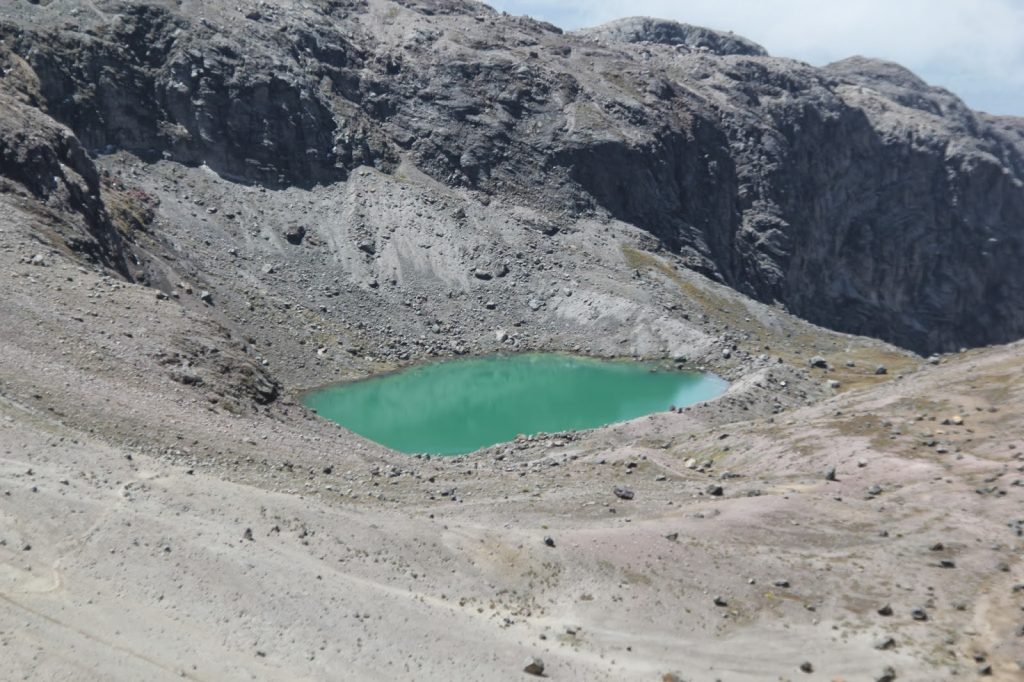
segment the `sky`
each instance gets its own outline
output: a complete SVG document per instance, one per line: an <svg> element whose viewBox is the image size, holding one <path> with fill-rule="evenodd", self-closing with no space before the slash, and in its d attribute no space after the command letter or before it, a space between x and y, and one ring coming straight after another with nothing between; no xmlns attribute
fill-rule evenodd
<svg viewBox="0 0 1024 682"><path fill-rule="evenodd" d="M970 107L991 113L1024 116L1024 0L772 0L484 0L494 7L512 14L526 14L569 30L595 25L626 16L653 16L734 32L762 44L772 55L795 58L818 66L853 55L891 60L906 66L932 85L942 86L958 94Z"/></svg>

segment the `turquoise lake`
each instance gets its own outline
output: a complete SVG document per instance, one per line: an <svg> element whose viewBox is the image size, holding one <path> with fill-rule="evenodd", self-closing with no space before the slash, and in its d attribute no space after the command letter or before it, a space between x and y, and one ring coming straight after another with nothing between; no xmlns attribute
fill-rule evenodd
<svg viewBox="0 0 1024 682"><path fill-rule="evenodd" d="M335 385L306 394L302 402L322 416L382 445L404 453L463 454L494 444L512 440L518 435L588 429L714 398L726 390L727 382L713 375L663 370L642 363L609 361L554 354L526 354L450 361L420 366L357 382Z"/></svg>

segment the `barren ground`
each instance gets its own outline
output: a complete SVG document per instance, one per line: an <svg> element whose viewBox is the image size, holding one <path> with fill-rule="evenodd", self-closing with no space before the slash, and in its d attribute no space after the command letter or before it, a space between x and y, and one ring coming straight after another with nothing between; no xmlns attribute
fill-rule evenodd
<svg viewBox="0 0 1024 682"><path fill-rule="evenodd" d="M623 263L621 239L601 248L573 296L612 296L601 285L634 267L652 296L704 302L712 325L728 326L738 349L725 360L719 336L692 337L693 356L734 381L729 395L678 414L660 414L592 432L541 436L454 459L401 457L316 419L290 398L300 387L395 365L288 339L298 327L267 324L268 356L286 396L265 407L247 403L235 375L254 361L227 314L187 296L160 301L152 288L120 282L40 241L41 218L7 195L0 260L0 623L3 677L13 679L523 679L526 658L541 656L552 680L655 680L671 671L688 680L877 679L891 665L900 680L972 679L990 665L992 679L1021 679L1024 404L1020 344L942 356L935 365L877 342L825 332L646 257ZM548 328L528 348L584 348L586 326L542 309ZM625 327L621 355L638 354L652 336L640 325ZM198 386L170 378L185 370L206 373ZM833 370L807 369L807 357L818 351ZM616 498L616 485L634 490L632 501ZM823 386L828 377L842 380L837 392ZM215 290L226 299L233 295L228 281ZM46 265L24 262L38 251Z"/></svg>

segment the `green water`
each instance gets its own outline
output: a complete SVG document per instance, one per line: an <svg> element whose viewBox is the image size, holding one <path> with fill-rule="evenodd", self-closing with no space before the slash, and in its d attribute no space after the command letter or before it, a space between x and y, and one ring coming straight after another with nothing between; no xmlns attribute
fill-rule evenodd
<svg viewBox="0 0 1024 682"><path fill-rule="evenodd" d="M405 453L462 454L496 443L513 440L517 435L592 428L714 398L724 390L728 383L712 375L652 370L647 364L614 362L551 354L528 354L453 361L421 366L404 371L357 382L332 386L306 395L302 401L318 414L376 442Z"/></svg>

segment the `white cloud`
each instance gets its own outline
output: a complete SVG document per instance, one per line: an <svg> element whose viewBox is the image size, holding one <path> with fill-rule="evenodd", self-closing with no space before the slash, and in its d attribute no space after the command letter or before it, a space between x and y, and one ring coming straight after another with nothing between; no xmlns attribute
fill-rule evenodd
<svg viewBox="0 0 1024 682"><path fill-rule="evenodd" d="M998 113L1024 115L1024 0L859 0L855 2L828 2L813 0L490 0L491 6L516 14L529 14L571 30L625 16L646 15L672 19L723 30L730 30L763 44L773 55L792 57L820 65L856 54L900 62L932 83L949 88L974 107Z"/></svg>

